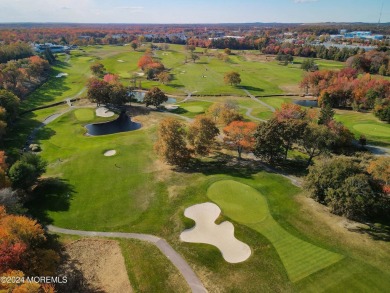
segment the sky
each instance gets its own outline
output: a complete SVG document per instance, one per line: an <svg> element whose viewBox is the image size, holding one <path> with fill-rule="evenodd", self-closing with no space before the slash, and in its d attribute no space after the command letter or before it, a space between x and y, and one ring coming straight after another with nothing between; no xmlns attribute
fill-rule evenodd
<svg viewBox="0 0 390 293"><path fill-rule="evenodd" d="M260 22L306 23L321 22L378 22L381 9L383 3L381 22L390 22L390 0L92 0L91 0L0 0L0 22L63 22L86 23L227 23Z"/></svg>

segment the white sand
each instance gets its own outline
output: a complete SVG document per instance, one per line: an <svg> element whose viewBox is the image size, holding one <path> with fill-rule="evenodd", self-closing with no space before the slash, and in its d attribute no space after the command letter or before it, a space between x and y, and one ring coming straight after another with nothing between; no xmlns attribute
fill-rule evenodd
<svg viewBox="0 0 390 293"><path fill-rule="evenodd" d="M175 110L180 107L179 106L179 105L165 105L164 107L168 110Z"/></svg>
<svg viewBox="0 0 390 293"><path fill-rule="evenodd" d="M122 63L126 62L123 60L117 60L118 62Z"/></svg>
<svg viewBox="0 0 390 293"><path fill-rule="evenodd" d="M110 111L105 107L100 107L96 109L96 115L99 117L110 117L114 116L114 112Z"/></svg>
<svg viewBox="0 0 390 293"><path fill-rule="evenodd" d="M143 76L146 74L142 72L137 72L136 75L139 76Z"/></svg>
<svg viewBox="0 0 390 293"><path fill-rule="evenodd" d="M104 156L108 157L113 156L116 154L116 150L109 150L105 152L104 155Z"/></svg>
<svg viewBox="0 0 390 293"><path fill-rule="evenodd" d="M234 233L234 227L232 223L228 221L226 221L218 225L214 223L222 211L220 209L216 204L209 202L205 203L194 205L186 209L184 215L189 218L194 220L196 224L193 228L186 230L181 233L180 238L182 241L194 243L204 243L216 246L221 252L224 259L230 263L237 263L245 261L251 254L251 250L249 246L235 238Z"/></svg>
<svg viewBox="0 0 390 293"><path fill-rule="evenodd" d="M60 74L56 75L56 78L59 78L64 76L68 76L68 73L59 73Z"/></svg>

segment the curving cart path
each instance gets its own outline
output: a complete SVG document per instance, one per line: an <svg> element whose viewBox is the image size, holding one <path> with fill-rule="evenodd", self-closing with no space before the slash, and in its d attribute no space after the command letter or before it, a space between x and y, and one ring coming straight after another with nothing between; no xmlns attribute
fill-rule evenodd
<svg viewBox="0 0 390 293"><path fill-rule="evenodd" d="M132 233L110 232L105 232L87 231L66 229L50 225L47 226L48 231L65 234L72 235L76 235L90 237L94 237L98 236L103 237L119 238L130 239L136 239L154 244L172 263L179 271L183 276L191 289L195 293L203 293L207 292L206 288L204 287L202 283L194 272L184 259L163 239L153 235L146 234Z"/></svg>

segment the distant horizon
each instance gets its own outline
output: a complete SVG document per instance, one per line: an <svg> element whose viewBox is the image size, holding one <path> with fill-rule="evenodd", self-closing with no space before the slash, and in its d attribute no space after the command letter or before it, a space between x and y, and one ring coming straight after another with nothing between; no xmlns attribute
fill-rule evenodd
<svg viewBox="0 0 390 293"><path fill-rule="evenodd" d="M377 25L381 26L386 25L390 25L390 21L388 22L382 22L378 24L377 22L373 22L355 21L351 22L343 21L337 21L315 22L277 22L279 21L271 22L217 22L213 23L209 22L198 22L178 23L148 22L150 23L144 22L145 23L140 22L136 23L136 22L131 23L131 22L125 23L127 22L56 22L52 21L48 22L28 21L22 21L18 22L17 21L13 22L0 22L0 25L15 24L77 24L81 24L100 25L104 24L109 25L157 25L161 24L168 25L223 25L234 24L238 25L243 24L241 25L248 24L290 24L294 25L305 24L305 25L310 24L316 25L327 24L360 24Z"/></svg>
<svg viewBox="0 0 390 293"><path fill-rule="evenodd" d="M379 22L390 23L390 4L383 0L286 0L242 0L238 3L232 0L200 0L194 1L172 0L166 0L162 2L158 0L113 0L109 1L101 0L34 0L33 4L30 0L0 0L0 18L3 23L76 23L99 24L194 24L281 23L306 23L370 23L374 24Z"/></svg>

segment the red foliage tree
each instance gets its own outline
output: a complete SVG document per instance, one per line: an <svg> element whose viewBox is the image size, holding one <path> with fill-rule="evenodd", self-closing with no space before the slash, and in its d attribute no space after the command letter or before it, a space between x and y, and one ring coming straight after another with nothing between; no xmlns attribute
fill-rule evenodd
<svg viewBox="0 0 390 293"><path fill-rule="evenodd" d="M256 123L252 122L237 121L233 121L227 126L223 130L225 135L224 140L225 144L229 147L237 150L239 158L241 158L242 152L245 150L252 150L255 144L255 140L254 135L257 126Z"/></svg>

